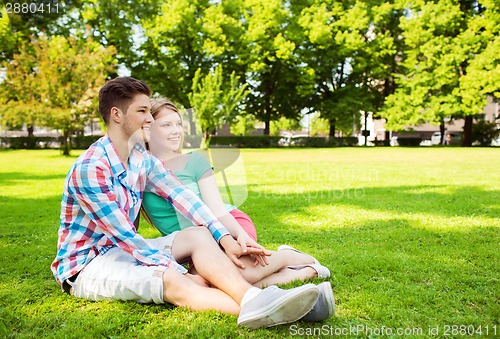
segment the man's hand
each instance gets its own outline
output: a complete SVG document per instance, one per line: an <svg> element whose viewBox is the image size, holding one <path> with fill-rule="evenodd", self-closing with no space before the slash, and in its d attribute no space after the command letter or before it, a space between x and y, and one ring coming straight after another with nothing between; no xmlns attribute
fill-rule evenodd
<svg viewBox="0 0 500 339"><path fill-rule="evenodd" d="M263 266L268 262L261 258L272 254L265 249L265 248L258 244L250 238L250 239L255 244L244 242L244 247L231 236L229 235L221 238L220 243L229 259L238 267L244 269L245 265L238 259L242 256L247 255L255 256L253 257L255 258L259 257L262 261L256 260L257 261L262 262Z"/></svg>

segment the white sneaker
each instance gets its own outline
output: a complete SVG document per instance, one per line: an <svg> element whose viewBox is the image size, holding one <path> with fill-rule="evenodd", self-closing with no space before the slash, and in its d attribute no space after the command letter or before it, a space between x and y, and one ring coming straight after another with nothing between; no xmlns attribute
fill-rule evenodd
<svg viewBox="0 0 500 339"><path fill-rule="evenodd" d="M241 307L238 319L238 325L253 328L269 327L293 322L299 320L309 312L317 302L319 294L318 288L313 284L307 284L302 286L288 290L284 290L274 286L270 286L264 289L260 292L252 299L244 303Z"/></svg>

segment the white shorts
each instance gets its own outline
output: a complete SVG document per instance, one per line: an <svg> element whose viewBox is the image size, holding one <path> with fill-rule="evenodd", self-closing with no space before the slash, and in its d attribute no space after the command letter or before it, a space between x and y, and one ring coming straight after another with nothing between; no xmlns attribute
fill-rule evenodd
<svg viewBox="0 0 500 339"><path fill-rule="evenodd" d="M135 301L141 303L150 303L161 304L165 302L163 299L163 273L166 267L162 266L146 266L141 264L131 255L117 247L113 247L108 252L97 256L81 271L74 282L67 281L72 287L71 295L95 301L110 299L129 301ZM166 254L171 255L171 248L177 232L175 232L167 236L151 239L147 239L154 247L161 250Z"/></svg>

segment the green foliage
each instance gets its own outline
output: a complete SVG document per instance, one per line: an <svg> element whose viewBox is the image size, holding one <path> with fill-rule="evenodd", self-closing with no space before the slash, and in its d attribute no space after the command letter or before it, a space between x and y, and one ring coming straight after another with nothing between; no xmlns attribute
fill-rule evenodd
<svg viewBox="0 0 500 339"><path fill-rule="evenodd" d="M192 106L195 110L206 142L211 132L222 122L232 122L238 114L238 110L248 93L246 89L247 85L240 86L239 81L239 77L232 73L228 84L223 84L223 68L220 64L214 71L209 73L206 77L202 78L201 73L201 69L198 69L193 80L193 86L192 91L189 95L189 100Z"/></svg>
<svg viewBox="0 0 500 339"><path fill-rule="evenodd" d="M252 130L254 130L256 122L257 122L255 118L252 116L248 114L243 114L245 115L238 115L230 127L230 132L235 135L238 136L246 136L250 134Z"/></svg>
<svg viewBox="0 0 500 339"><path fill-rule="evenodd" d="M311 119L310 124L310 132L311 136L316 136L319 134L328 135L329 131L329 124L328 120L323 118L320 116L316 114L309 118Z"/></svg>
<svg viewBox="0 0 500 339"><path fill-rule="evenodd" d="M282 131L292 131L299 130L302 128L300 124L300 121L295 119L288 119L284 117L281 117L281 118L275 121L271 122L270 127L270 135L277 136Z"/></svg>
<svg viewBox="0 0 500 339"><path fill-rule="evenodd" d="M74 17L66 15L73 10L80 6L81 0L66 0L63 2L55 0L48 0L42 2L2 1L0 11L0 62L10 61L15 53L19 53L19 50L22 45L31 41L33 36L37 36L41 34L49 35L62 35L66 37L70 35L70 22L74 22ZM14 5L10 8L10 13L7 13L7 6L4 6L3 2ZM17 4L21 6L16 10L14 6ZM57 21L61 20L64 24Z"/></svg>
<svg viewBox="0 0 500 339"><path fill-rule="evenodd" d="M18 125L24 122L29 126L38 125L62 130L66 139L72 132L83 129L84 125L96 116L98 91L106 79L106 75L114 69L114 61L113 56L116 52L114 48L105 48L90 39L84 41L60 36L48 38L42 35L39 39L34 39L31 44L25 44L15 56L12 62L4 63L6 70L6 80L0 84L0 106L3 118L7 123ZM69 154L69 149L65 148L65 154Z"/></svg>
<svg viewBox="0 0 500 339"><path fill-rule="evenodd" d="M490 146L493 140L495 140L500 134L500 129L497 122L493 122L487 121L483 119L479 119L473 126L472 131L472 141L477 142L482 146Z"/></svg>
<svg viewBox="0 0 500 339"><path fill-rule="evenodd" d="M405 71L397 77L398 90L387 98L386 107L380 114L388 120L387 128L400 131L409 125L416 125L427 122L438 125L446 117L463 117L476 115L481 112L486 103L487 95L499 96L500 90L500 47L499 42L500 22L498 2L488 1L477 3L448 0L435 2L417 1L411 3L411 13L403 19L401 25L406 46L405 57L402 61Z"/></svg>
<svg viewBox="0 0 500 339"><path fill-rule="evenodd" d="M247 111L265 124L264 134L270 134L270 122L281 118L281 117L299 120L301 109L305 107L306 95L313 88L305 83L311 78L308 69L302 65L297 50L297 39L300 35L299 28L296 23L297 17L293 16L289 5L280 0L253 0L244 2L243 26L245 30L240 43L245 48L242 58L246 68L246 79L250 89L250 93L247 103Z"/></svg>
<svg viewBox="0 0 500 339"><path fill-rule="evenodd" d="M327 2L313 2L301 11L299 23L303 29L304 37L301 52L302 58L307 61L314 79L315 90L312 94L310 106L312 111L321 112L321 116L329 121L331 126L344 131L352 130L353 121L359 121L361 111L373 111L379 107L386 92L390 91L390 73L395 71L395 59L398 48L398 15L401 10L400 5L387 3L374 6L370 3L362 1L352 3L348 1L342 2L325 1Z"/></svg>
<svg viewBox="0 0 500 339"><path fill-rule="evenodd" d="M500 98L500 5L496 0L472 1L445 0L441 1L339 1L227 0L221 1L199 0L128 0L77 0L64 2L62 11L45 16L39 14L3 16L0 20L0 57L10 62L14 54L33 32L36 38L44 30L48 35L75 36L77 41L93 37L103 46L117 48L116 61L134 76L147 81L155 91L170 98L184 107L191 107L190 97L200 95L193 93L193 81L212 76L219 65L224 65L223 84L231 84L231 75L238 79L236 89L245 84L249 92L244 101L245 113L254 119L265 123L265 134L272 134L271 122L287 119L298 120L304 112L319 114L328 121L330 134L340 131L344 134L359 126L360 112L372 112L376 118L386 118L387 129L402 130L406 127L423 123L440 124L446 118L471 117L481 112L488 95ZM228 97L213 98L212 106L228 103ZM232 118L240 112L224 113ZM466 140L471 133L463 133ZM116 75L116 68L109 75ZM223 95L231 95L223 89Z"/></svg>
<svg viewBox="0 0 500 339"><path fill-rule="evenodd" d="M10 18L7 14L5 7L1 7L0 24L0 61L6 60L12 55L16 48L20 36L20 32L14 32L10 22Z"/></svg>

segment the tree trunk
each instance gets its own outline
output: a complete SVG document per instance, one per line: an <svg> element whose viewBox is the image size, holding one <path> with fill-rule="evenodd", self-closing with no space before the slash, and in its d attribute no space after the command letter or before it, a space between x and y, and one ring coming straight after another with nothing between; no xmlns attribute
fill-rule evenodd
<svg viewBox="0 0 500 339"><path fill-rule="evenodd" d="M32 125L28 125L27 128L28 133L28 137L34 137L34 126Z"/></svg>
<svg viewBox="0 0 500 339"><path fill-rule="evenodd" d="M445 135L445 125L444 120L441 120L440 127L440 143L438 144L443 145L444 145Z"/></svg>
<svg viewBox="0 0 500 339"><path fill-rule="evenodd" d="M28 125L27 127L28 135L25 147L28 149L35 149L36 147L36 140L34 134L34 126L32 125Z"/></svg>
<svg viewBox="0 0 500 339"><path fill-rule="evenodd" d="M61 143L62 154L69 157L71 148L69 137L69 132L63 129L62 134L62 145Z"/></svg>
<svg viewBox="0 0 500 339"><path fill-rule="evenodd" d="M329 137L333 138L335 137L335 133L336 127L335 120L331 120L330 122Z"/></svg>
<svg viewBox="0 0 500 339"><path fill-rule="evenodd" d="M211 134L209 130L204 130L203 133L203 138L200 144L200 148L204 148L208 149L210 146L210 144Z"/></svg>
<svg viewBox="0 0 500 339"><path fill-rule="evenodd" d="M465 118L465 123L464 125L462 145L464 147L471 147L472 145L472 134L473 116L468 114Z"/></svg>
<svg viewBox="0 0 500 339"><path fill-rule="evenodd" d="M265 124L264 131L264 135L269 136L270 134L270 121L266 121L264 122Z"/></svg>

